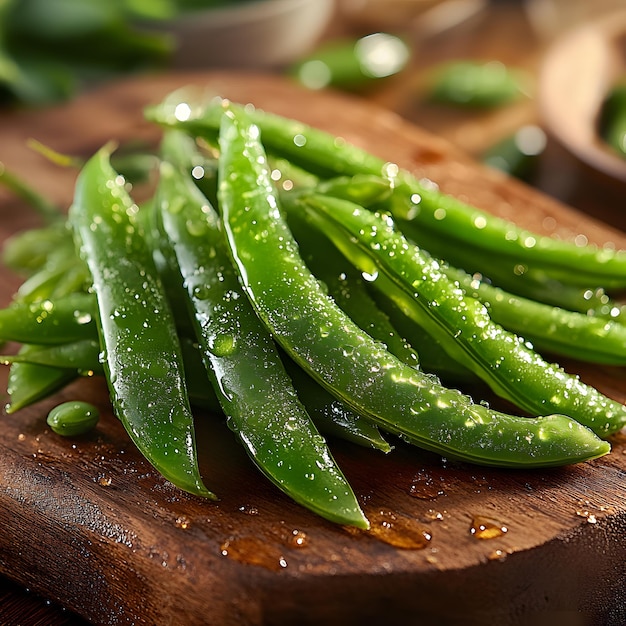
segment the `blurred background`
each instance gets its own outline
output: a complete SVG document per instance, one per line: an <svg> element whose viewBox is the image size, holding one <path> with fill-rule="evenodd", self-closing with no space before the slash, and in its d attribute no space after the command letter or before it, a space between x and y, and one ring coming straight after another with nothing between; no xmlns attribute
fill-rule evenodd
<svg viewBox="0 0 626 626"><path fill-rule="evenodd" d="M626 0L0 0L0 113L14 109L58 106L106 82L148 73L194 71L271 72L308 89L338 89L388 109L448 141L488 167L497 168L582 211L625 230L626 143ZM72 615L0 579L0 624L80 624Z"/></svg>
<svg viewBox="0 0 626 626"><path fill-rule="evenodd" d="M0 101L4 107L55 105L104 82L139 73L199 70L256 71L279 73L309 89L331 88L350 92L374 102L443 137L481 161L508 172L566 202L622 226L615 206L626 183L625 134L626 0L4 0L0 2ZM598 203L598 192L607 198Z"/></svg>

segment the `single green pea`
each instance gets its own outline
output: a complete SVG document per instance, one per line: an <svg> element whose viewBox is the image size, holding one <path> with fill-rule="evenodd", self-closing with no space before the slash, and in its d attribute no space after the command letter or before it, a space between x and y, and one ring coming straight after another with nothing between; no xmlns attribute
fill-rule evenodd
<svg viewBox="0 0 626 626"><path fill-rule="evenodd" d="M49 413L47 419L47 423L55 434L66 436L75 436L87 433L96 425L99 419L99 411L95 406L87 402L81 401L68 401L55 406Z"/></svg>

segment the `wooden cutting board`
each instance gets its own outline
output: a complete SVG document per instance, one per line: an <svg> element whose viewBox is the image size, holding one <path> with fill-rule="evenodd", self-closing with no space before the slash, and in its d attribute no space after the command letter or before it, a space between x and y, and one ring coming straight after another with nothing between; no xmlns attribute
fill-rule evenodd
<svg viewBox="0 0 626 626"><path fill-rule="evenodd" d="M110 411L103 380L82 380L55 398L0 420L0 572L100 624L254 625L265 624L360 624L384 618L386 624L623 624L626 620L626 487L626 437L615 437L611 455L585 465L544 471L503 471L445 462L437 456L398 444L388 456L334 440L331 447L372 520L372 532L353 531L324 521L292 503L259 475L219 418L198 413L199 442L207 484L222 497L214 504L178 492L143 461ZM591 240L626 247L626 236L470 161L446 143L404 122L394 115L345 96L304 91L281 78L228 74L147 77L105 87L59 109L3 114L0 120L0 161L65 205L71 200L75 173L52 165L25 145L30 136L63 153L89 155L109 139L157 139L160 131L142 120L142 107L159 101L173 89L189 84L322 127L437 182L442 189L534 229L561 235L585 234ZM94 434L75 439L62 439L49 431L44 420L50 407L62 399L89 398L104 414ZM567 363L569 367L619 401L625 400L625 371ZM0 198L0 226L3 237L37 221L23 205L3 192ZM18 284L17 277L0 272L0 294L4 305Z"/></svg>

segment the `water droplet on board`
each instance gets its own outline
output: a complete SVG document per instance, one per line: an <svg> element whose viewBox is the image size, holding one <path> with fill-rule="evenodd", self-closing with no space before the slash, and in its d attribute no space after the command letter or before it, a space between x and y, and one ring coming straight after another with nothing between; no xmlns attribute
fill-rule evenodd
<svg viewBox="0 0 626 626"><path fill-rule="evenodd" d="M297 529L293 529L288 539L288 546L295 548L302 548L307 546L308 542L308 537L306 532Z"/></svg>
<svg viewBox="0 0 626 626"><path fill-rule="evenodd" d="M183 515L180 516L175 519L175 526L184 530L188 529L190 527L191 523L190 519L187 517Z"/></svg>
<svg viewBox="0 0 626 626"><path fill-rule="evenodd" d="M432 537L430 530L414 519L398 514L386 509L381 509L372 513L368 513L368 518L370 521L370 528L367 532L383 542L398 548L415 550L424 549L428 544Z"/></svg>
<svg viewBox="0 0 626 626"><path fill-rule="evenodd" d="M592 524L596 524L597 522L597 518L595 514L586 509L576 510L576 515L580 517L582 517L586 519L587 523Z"/></svg>
<svg viewBox="0 0 626 626"><path fill-rule="evenodd" d="M241 512L247 515L251 516L255 516L259 514L259 510L256 506L247 504L248 505L242 505L237 509Z"/></svg>
<svg viewBox="0 0 626 626"><path fill-rule="evenodd" d="M498 549L496 549L487 556L487 559L492 561L497 560L503 560L507 557L508 553L506 550Z"/></svg>
<svg viewBox="0 0 626 626"><path fill-rule="evenodd" d="M501 537L508 532L507 526L498 520L484 516L475 516L472 520L469 533L478 539L487 540Z"/></svg>
<svg viewBox="0 0 626 626"><path fill-rule="evenodd" d="M274 571L279 571L287 566L287 561L278 547L261 537L243 536L245 537L232 537L223 542L220 547L220 552L224 556L244 564L258 566Z"/></svg>

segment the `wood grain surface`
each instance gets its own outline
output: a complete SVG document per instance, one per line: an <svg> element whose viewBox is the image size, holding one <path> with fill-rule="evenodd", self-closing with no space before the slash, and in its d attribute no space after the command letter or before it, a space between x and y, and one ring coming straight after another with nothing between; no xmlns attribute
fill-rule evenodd
<svg viewBox="0 0 626 626"><path fill-rule="evenodd" d="M120 424L111 414L103 380L85 379L69 387L58 396L0 421L0 572L98 624L220 625L299 624L361 624L384 618L386 624L529 624L614 625L626 623L626 560L625 436L615 436L611 455L579 466L545 471L504 471L454 463L399 443L389 456L332 440L332 449L373 523L369 533L332 525L292 503L259 475L219 417L198 413L199 444L206 483L221 496L216 504L181 493L157 475L134 449ZM218 73L149 77L108 86L58 109L5 115L0 119L0 161L66 206L72 197L75 172L55 167L25 145L30 136L63 153L89 155L109 139L156 141L160 131L143 120L142 108L186 84L299 119L328 130L437 182L443 190L539 231L568 237L582 232L592 241L626 247L626 235L476 164L444 142L369 104L332 93L310 93L276 77ZM80 398L94 402L104 415L94 433L77 439L62 439L46 428L45 415L58 400ZM616 399L625 401L624 370L563 364ZM3 237L37 221L25 206L3 192L0 198L0 229ZM0 298L6 303L20 281L3 270L0 274Z"/></svg>

